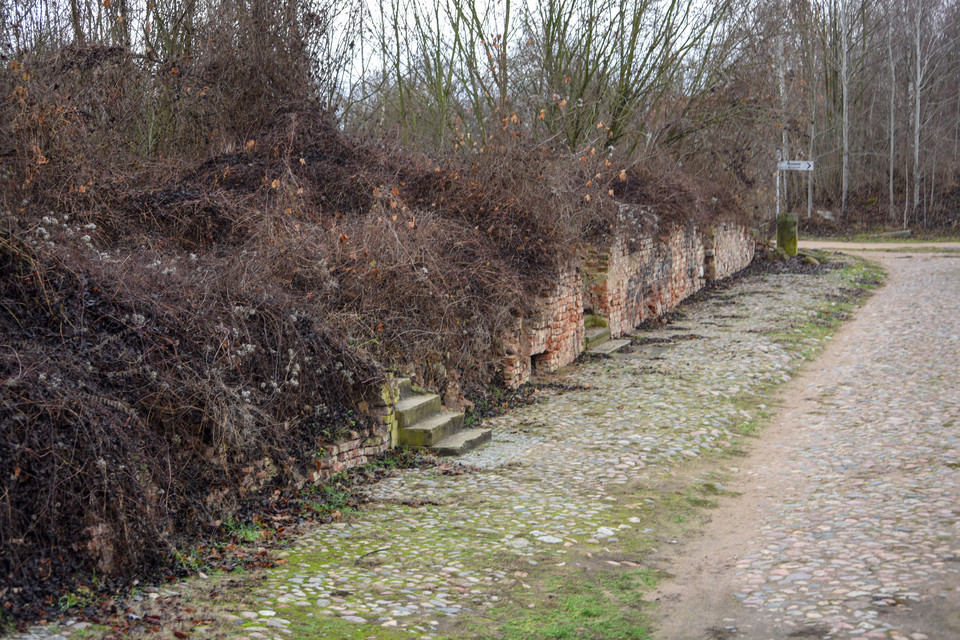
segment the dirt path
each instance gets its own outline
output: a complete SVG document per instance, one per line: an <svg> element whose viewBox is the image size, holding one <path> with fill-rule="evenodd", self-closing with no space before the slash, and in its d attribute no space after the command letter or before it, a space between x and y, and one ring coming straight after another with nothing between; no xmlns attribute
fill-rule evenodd
<svg viewBox="0 0 960 640"><path fill-rule="evenodd" d="M932 250L943 251L960 251L960 242L897 242L893 241L871 242L847 242L820 240L799 240L800 249L821 249L833 251L875 251L879 252L890 251L928 251Z"/></svg>
<svg viewBox="0 0 960 640"><path fill-rule="evenodd" d="M701 536L661 557L661 562L676 578L662 585L650 599L659 601L657 640L821 638L960 639L960 336L960 256L924 254L872 254L889 272L889 281L837 335L822 356L787 385L775 420L753 447L731 488L743 494L723 503Z"/></svg>

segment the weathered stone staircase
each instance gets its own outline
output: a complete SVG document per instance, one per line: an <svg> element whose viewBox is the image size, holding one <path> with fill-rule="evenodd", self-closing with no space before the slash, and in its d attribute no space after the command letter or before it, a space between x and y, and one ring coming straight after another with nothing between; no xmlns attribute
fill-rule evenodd
<svg viewBox="0 0 960 640"><path fill-rule="evenodd" d="M584 350L588 353L594 354L609 355L617 351L630 343L630 340L623 339L611 340L611 333L606 319L595 315L584 315L584 322L585 327L584 340Z"/></svg>
<svg viewBox="0 0 960 640"><path fill-rule="evenodd" d="M406 446L429 449L440 455L459 455L491 440L491 429L463 429L464 413L443 411L440 395L416 390L409 379L399 379L398 383L400 394L400 398L395 407L399 433L399 443Z"/></svg>

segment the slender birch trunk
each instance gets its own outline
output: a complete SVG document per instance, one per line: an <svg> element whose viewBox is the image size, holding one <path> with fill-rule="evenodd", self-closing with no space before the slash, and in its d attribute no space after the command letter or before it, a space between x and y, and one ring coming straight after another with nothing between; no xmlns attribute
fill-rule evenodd
<svg viewBox="0 0 960 640"><path fill-rule="evenodd" d="M812 51L812 62L810 72L810 109L811 111L809 129L810 127L808 158L814 161L815 145L816 100L816 50L811 47ZM812 216L813 186L814 171L808 172L807 197L807 214L809 220Z"/></svg>
<svg viewBox="0 0 960 640"><path fill-rule="evenodd" d="M783 160L789 160L787 128L786 130L787 117L786 74L785 37L782 31L778 38L777 46L778 64L778 75L780 99L780 113L781 147ZM787 212L788 194L786 173L782 183L782 197L783 211ZM786 7L782 7L784 22L786 15Z"/></svg>
<svg viewBox="0 0 960 640"><path fill-rule="evenodd" d="M895 142L895 109L896 87L896 66L893 48L893 26L892 3L888 0L887 5L887 18L888 26L887 35L888 55L890 78L889 128L889 161L888 166L889 170L888 189L888 209L891 222L895 222L896 214L894 202L894 184Z"/></svg>
<svg viewBox="0 0 960 640"><path fill-rule="evenodd" d="M842 176L841 219L846 219L849 187L849 135L850 131L849 112L849 106L850 82L848 64L848 54L849 30L846 0L840 0L841 37L841 77L842 99Z"/></svg>
<svg viewBox="0 0 960 640"><path fill-rule="evenodd" d="M913 137L913 166L914 170L913 197L913 209L915 216L920 203L920 192L921 180L920 162L921 106L921 89L923 84L922 45L921 35L922 29L923 3L919 2L914 21L914 43L915 65L913 105L914 126ZM904 229L907 229L907 217L905 213L904 224Z"/></svg>

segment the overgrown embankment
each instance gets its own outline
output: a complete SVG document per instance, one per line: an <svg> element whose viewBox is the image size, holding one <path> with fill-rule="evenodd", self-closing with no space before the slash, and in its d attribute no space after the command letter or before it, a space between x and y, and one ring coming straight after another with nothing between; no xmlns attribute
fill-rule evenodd
<svg viewBox="0 0 960 640"><path fill-rule="evenodd" d="M457 395L465 385L489 385L497 373L492 354L498 337L581 243L603 242L622 225L621 206L653 206L659 229L741 215L733 197L716 187L653 164L627 167L589 147L571 154L529 144L505 130L503 142L471 153L435 157L404 151L389 143L343 136L304 97L288 93L273 111L248 95L229 95L205 85L223 62L217 58L169 70L161 83L121 49L89 47L21 58L0 74L5 101L0 106L0 332L0 540L1 597L9 613L31 615L27 604L51 603L69 575L93 571L103 578L130 577L164 564L182 541L219 527L246 499L301 482L325 445L362 428L366 419L357 405L374 393L391 368L415 374L420 383ZM142 118L161 106L165 115L149 119L164 131L144 131ZM246 128L235 144L223 143L240 121Z"/></svg>

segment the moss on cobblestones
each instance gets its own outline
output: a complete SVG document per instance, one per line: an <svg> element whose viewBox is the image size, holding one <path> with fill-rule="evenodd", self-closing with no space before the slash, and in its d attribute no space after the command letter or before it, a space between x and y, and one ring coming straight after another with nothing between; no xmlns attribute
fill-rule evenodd
<svg viewBox="0 0 960 640"><path fill-rule="evenodd" d="M877 263L861 259L848 258L848 264L841 269L838 276L843 285L839 292L813 300L802 316L798 313L793 323L768 335L785 349L800 356L804 360L811 360L821 353L828 339L861 303L864 295L879 286L885 276L884 271Z"/></svg>
<svg viewBox="0 0 960 640"><path fill-rule="evenodd" d="M643 594L656 584L657 576L652 570L632 570L620 572L604 572L586 579L555 577L546 584L547 599L539 598L524 607L522 601L495 613L501 615L508 621L500 627L501 637L520 640L538 638L549 639L589 637L614 639L619 638L641 639L650 637L646 624L646 612L651 606L642 599Z"/></svg>
<svg viewBox="0 0 960 640"><path fill-rule="evenodd" d="M660 549L693 532L725 495L731 468L771 417L771 394L816 353L860 298L853 293L876 282L876 268L848 261L844 266L805 274L778 273L747 277L719 295L707 296L683 309L683 327L666 324L635 339L634 353L584 362L562 374L562 387L545 392L543 401L485 421L495 431L494 442L461 458L461 467L398 470L369 489L371 502L340 522L315 527L284 553L285 564L270 570L251 591L227 593L218 608L233 622L217 626L219 637L281 636L295 638L645 638L649 606L643 599L662 575L651 568L651 557Z"/></svg>

